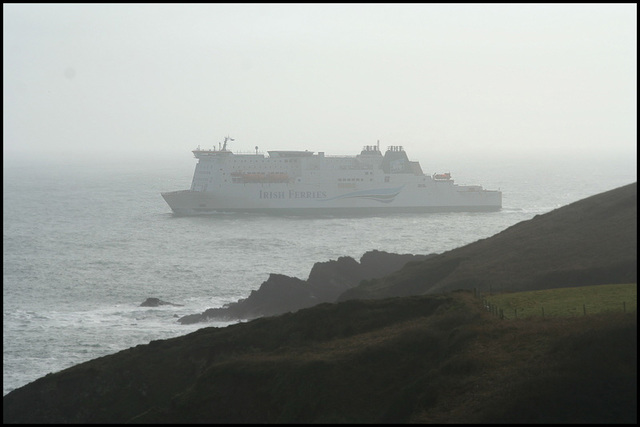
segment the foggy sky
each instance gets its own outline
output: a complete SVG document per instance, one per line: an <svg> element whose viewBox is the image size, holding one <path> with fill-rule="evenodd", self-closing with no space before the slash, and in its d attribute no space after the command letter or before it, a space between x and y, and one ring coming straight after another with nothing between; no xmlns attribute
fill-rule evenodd
<svg viewBox="0 0 640 427"><path fill-rule="evenodd" d="M3 149L5 157L42 155L71 156L156 154L189 158L196 145L216 147L226 134L235 138L233 150L305 149L333 154L355 154L365 145L402 145L413 152L441 154L485 152L614 153L635 158L637 131L637 4L480 4L190 4L186 5L144 4L3 4Z"/></svg>

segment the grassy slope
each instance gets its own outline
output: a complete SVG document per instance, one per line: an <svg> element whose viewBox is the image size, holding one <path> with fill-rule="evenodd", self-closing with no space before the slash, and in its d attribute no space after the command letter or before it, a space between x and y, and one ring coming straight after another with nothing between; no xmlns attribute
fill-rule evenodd
<svg viewBox="0 0 640 427"><path fill-rule="evenodd" d="M4 397L3 402L3 422L195 422L228 423L392 422L637 422L637 314L595 315L563 319L499 320L487 312L471 292L455 292L447 295L352 301L339 304L324 304L291 314L258 320L221 329L207 328L180 338L155 342L95 360L47 376Z"/></svg>
<svg viewBox="0 0 640 427"><path fill-rule="evenodd" d="M491 304L502 311L503 317L509 319L536 316L544 317L563 316L582 316L586 314L609 312L631 312L637 310L637 284L614 284L554 289L502 294L485 297L487 304Z"/></svg>
<svg viewBox="0 0 640 427"><path fill-rule="evenodd" d="M612 283L635 283L637 279L637 182L587 198L515 225L493 236L444 253L421 262L411 263L396 273L383 278L366 281L342 294L338 301L354 298L374 298L413 295L462 289L475 289L479 292L518 291Z"/></svg>

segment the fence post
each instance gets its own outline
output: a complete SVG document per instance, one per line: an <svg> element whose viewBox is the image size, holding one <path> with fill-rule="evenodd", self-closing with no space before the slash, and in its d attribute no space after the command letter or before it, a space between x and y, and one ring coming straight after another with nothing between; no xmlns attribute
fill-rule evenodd
<svg viewBox="0 0 640 427"><path fill-rule="evenodd" d="M541 305L542 311L542 317L545 317L544 311L544 307L542 306Z"/></svg>
<svg viewBox="0 0 640 427"><path fill-rule="evenodd" d="M514 308L514 316L517 320L517 308Z"/></svg>
<svg viewBox="0 0 640 427"><path fill-rule="evenodd" d="M623 301L623 312L626 313L626 302Z"/></svg>
<svg viewBox="0 0 640 427"><path fill-rule="evenodd" d="M586 314L586 307L584 303L583 305L583 312L585 316Z"/></svg>

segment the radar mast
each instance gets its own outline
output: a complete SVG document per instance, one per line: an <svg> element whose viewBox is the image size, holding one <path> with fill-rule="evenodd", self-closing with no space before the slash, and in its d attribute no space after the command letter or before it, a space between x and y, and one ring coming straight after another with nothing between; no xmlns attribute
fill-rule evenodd
<svg viewBox="0 0 640 427"><path fill-rule="evenodd" d="M223 147L222 147L221 151L227 151L226 146L227 148L227 142L230 141L234 141L234 139L229 137L230 136L226 136L224 139Z"/></svg>

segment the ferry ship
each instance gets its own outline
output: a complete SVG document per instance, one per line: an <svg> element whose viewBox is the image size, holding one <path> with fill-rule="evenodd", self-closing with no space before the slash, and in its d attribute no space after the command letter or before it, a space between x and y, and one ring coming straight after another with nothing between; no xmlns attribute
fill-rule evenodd
<svg viewBox="0 0 640 427"><path fill-rule="evenodd" d="M190 189L160 193L175 215L193 215L223 212L249 212L294 214L353 213L362 214L395 212L472 211L485 211L500 210L502 206L502 192L495 190L487 190L478 185L456 185L450 173L426 175L417 161L410 161L402 146L389 146L383 155L378 144L364 147L358 156L327 156L324 152L298 151L267 151L268 155L259 153L257 146L254 153L234 153L227 147L232 138L226 136L217 149L196 149L192 151L198 160Z"/></svg>

